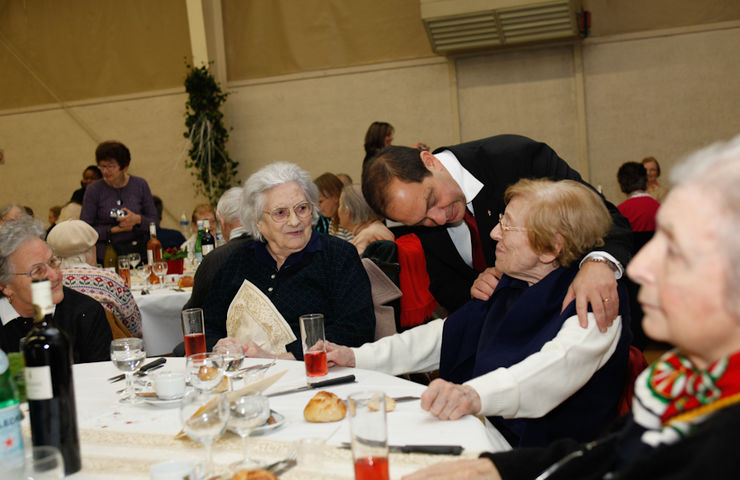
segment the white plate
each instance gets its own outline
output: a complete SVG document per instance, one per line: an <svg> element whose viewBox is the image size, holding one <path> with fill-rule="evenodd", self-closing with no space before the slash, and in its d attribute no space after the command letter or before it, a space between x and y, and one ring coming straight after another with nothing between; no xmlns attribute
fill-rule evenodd
<svg viewBox="0 0 740 480"><path fill-rule="evenodd" d="M280 427L285 424L286 420L284 416L275 410L271 410L271 414L275 420L275 423L271 424L266 423L256 428L251 432L250 436L261 435L274 430ZM237 432L229 427L228 430L235 434L239 435Z"/></svg>
<svg viewBox="0 0 740 480"><path fill-rule="evenodd" d="M169 399L167 400L156 397L141 397L145 402L151 405L163 408L168 408L175 407L179 406L183 398L181 397L174 399Z"/></svg>

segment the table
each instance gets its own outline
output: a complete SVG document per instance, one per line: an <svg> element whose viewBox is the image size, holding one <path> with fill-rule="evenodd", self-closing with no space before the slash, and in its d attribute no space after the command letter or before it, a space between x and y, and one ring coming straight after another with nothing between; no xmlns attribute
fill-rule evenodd
<svg viewBox="0 0 740 480"><path fill-rule="evenodd" d="M174 347L179 343L183 341L183 337L180 314L182 308L190 297L191 289L182 289L176 290L172 288L159 289L155 287L150 289L148 294L143 295L139 290L134 291L134 298L142 315L142 334L147 356L151 356L171 354Z"/></svg>
<svg viewBox="0 0 740 480"><path fill-rule="evenodd" d="M145 404L132 406L118 403L115 391L123 387L123 382L109 384L105 379L119 372L110 362L74 365L74 375L83 469L71 477L76 480L104 478L123 479L145 479L151 465L167 460L185 458L200 461L204 458L204 449L191 440L175 440L174 436L180 429L179 408L161 408ZM348 420L321 424L308 423L303 418L303 408L316 391L308 391L270 397L270 407L287 418L284 425L263 435L250 438L250 456L267 463L284 457L298 440L306 437L328 441L316 448L311 462L304 462L280 477L287 479L353 479L351 452L336 446L350 439ZM475 458L480 451L504 450L509 448L503 437L494 430L489 429L476 417L468 416L456 421L441 421L421 409L417 400L397 404L396 409L388 414L389 444L456 444L465 447L462 458ZM390 396L419 395L426 388L422 385L374 371L337 367L330 369L329 378L354 373L358 383L333 386L325 388L344 398L352 392L362 390L382 390ZM391 477L396 478L430 464L461 457L418 454L392 454L389 459ZM303 362L280 360L267 372L268 376L285 370L286 374L265 392L276 391L293 386L305 385ZM214 459L217 464L226 465L241 458L240 438L228 432L214 444ZM167 358L165 370L184 371L184 358ZM246 364L264 363L264 359L247 359Z"/></svg>

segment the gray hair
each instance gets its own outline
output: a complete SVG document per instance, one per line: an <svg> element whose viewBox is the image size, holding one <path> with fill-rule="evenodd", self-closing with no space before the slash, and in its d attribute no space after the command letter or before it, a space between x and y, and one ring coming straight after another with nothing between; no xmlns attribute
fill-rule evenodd
<svg viewBox="0 0 740 480"><path fill-rule="evenodd" d="M383 219L373 211L365 200L360 185L356 184L344 186L339 202L339 208L346 208L351 214L351 221L353 226L359 225Z"/></svg>
<svg viewBox="0 0 740 480"><path fill-rule="evenodd" d="M6 204L0 208L0 225L4 222L6 215L7 215L14 210L20 211L21 215L26 215L26 212L23 206L16 204Z"/></svg>
<svg viewBox="0 0 740 480"><path fill-rule="evenodd" d="M242 193L240 218L249 235L258 240L264 240L257 227L257 224L263 214L265 202L265 192L280 185L294 181L303 191L308 202L312 203L312 225L318 220L318 189L312 181L309 173L295 164L284 162L277 162L264 167L250 176L246 182Z"/></svg>
<svg viewBox="0 0 740 480"><path fill-rule="evenodd" d="M714 198L719 207L718 211L707 212L708 217L714 217L718 244L724 249L727 259L725 277L727 285L725 301L729 311L740 319L740 245L736 237L740 229L740 158L740 135L727 142L719 142L693 153L671 172L671 178L675 190L682 188L696 188L701 190L702 194Z"/></svg>
<svg viewBox="0 0 740 480"><path fill-rule="evenodd" d="M44 239L45 230L41 222L36 220L29 216L23 215L17 219L8 221L4 223L0 226L0 284L6 285L12 282L14 271L9 258L16 250L28 241L34 238Z"/></svg>
<svg viewBox="0 0 740 480"><path fill-rule="evenodd" d="M223 220L226 224L230 224L240 219L241 201L241 196L243 189L240 187L232 187L222 194L217 204L216 210L217 214L221 216Z"/></svg>

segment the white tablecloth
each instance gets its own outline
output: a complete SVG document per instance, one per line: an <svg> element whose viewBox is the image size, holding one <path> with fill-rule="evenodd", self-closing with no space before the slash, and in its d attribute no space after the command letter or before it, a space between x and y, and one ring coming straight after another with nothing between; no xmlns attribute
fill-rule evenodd
<svg viewBox="0 0 740 480"><path fill-rule="evenodd" d="M174 347L183 340L180 312L183 306L190 297L190 289L183 291L176 291L169 288L164 289L152 288L149 294L142 295L140 291L134 292L134 297L142 316L142 330L145 347L148 356L164 355L171 354Z"/></svg>
<svg viewBox="0 0 740 480"><path fill-rule="evenodd" d="M179 408L161 408L146 404L131 406L118 403L116 390L123 388L123 382L109 384L105 379L118 373L110 361L102 363L74 365L78 420L82 450L83 470L71 478L79 479L115 478L126 479L148 478L148 467L159 462L172 459L202 460L205 452L200 445L189 440L175 440L174 436L180 429ZM335 447L350 440L348 420L332 423L317 424L305 422L302 409L316 391L307 391L270 398L270 407L287 418L284 425L263 435L250 438L250 455L267 463L284 457L297 441L303 438L327 439L327 445L318 447L319 461L304 462L281 477L287 479L318 478L353 479L351 451ZM441 421L422 410L417 401L400 403L388 416L389 443L393 445L418 444L451 444L464 446L463 457L476 457L479 452L508 449L508 445L498 432L487 427L477 418L468 416L456 421ZM357 383L326 387L344 399L352 392L362 390L381 390L390 396L419 395L425 390L425 386L373 371L343 368L331 368L328 378L354 373ZM458 457L416 454L393 454L389 455L391 477L396 478L429 464ZM267 393L305 384L303 362L279 361L266 374L288 371ZM215 463L225 465L241 458L240 439L232 434L226 434L214 444ZM184 358L168 358L165 370L184 371ZM249 359L249 363L263 363L263 359Z"/></svg>

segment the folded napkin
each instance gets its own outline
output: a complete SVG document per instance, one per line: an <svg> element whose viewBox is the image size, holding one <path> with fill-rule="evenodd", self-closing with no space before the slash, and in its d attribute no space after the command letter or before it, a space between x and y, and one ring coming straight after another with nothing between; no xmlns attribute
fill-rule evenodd
<svg viewBox="0 0 740 480"><path fill-rule="evenodd" d="M265 350L275 355L287 352L285 345L293 342L297 339L291 328L269 299L253 284L245 279L242 285L229 306L226 324L228 336L236 338L243 343L251 340Z"/></svg>

